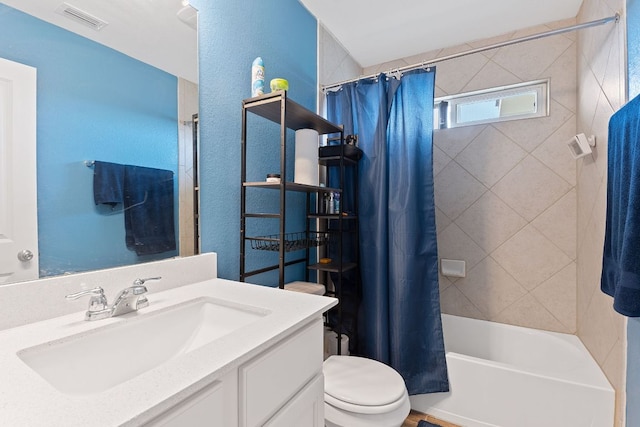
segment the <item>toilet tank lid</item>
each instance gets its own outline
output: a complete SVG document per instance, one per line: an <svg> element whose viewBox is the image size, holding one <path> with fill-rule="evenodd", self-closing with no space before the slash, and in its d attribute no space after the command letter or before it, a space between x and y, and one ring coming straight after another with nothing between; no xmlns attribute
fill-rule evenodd
<svg viewBox="0 0 640 427"><path fill-rule="evenodd" d="M392 368L380 362L370 359L352 356L331 356L323 363L323 371L325 378L325 393L340 401L361 406L378 406L387 405L397 401L405 395L406 387L403 378Z"/></svg>

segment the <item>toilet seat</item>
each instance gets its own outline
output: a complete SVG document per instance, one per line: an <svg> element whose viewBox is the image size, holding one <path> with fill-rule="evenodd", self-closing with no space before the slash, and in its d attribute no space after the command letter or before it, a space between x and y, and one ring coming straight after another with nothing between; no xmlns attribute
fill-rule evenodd
<svg viewBox="0 0 640 427"><path fill-rule="evenodd" d="M331 356L324 362L323 369L325 380L325 402L339 409L355 413L372 415L392 412L406 404L408 400L408 395L403 379L395 370L384 364L374 360L352 356Z"/></svg>

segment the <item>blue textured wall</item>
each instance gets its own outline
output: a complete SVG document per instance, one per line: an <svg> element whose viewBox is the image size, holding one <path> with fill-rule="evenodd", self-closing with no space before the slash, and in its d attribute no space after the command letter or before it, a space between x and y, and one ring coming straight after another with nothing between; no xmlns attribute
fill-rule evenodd
<svg viewBox="0 0 640 427"><path fill-rule="evenodd" d="M38 216L40 263L41 275L52 275L70 271L84 271L146 261L157 257L139 257L125 247L124 215L97 208L93 203L92 170L84 165L83 160L100 160L161 168L177 172L177 78L115 51L0 4L0 57L37 67L37 116Z"/></svg>
<svg viewBox="0 0 640 427"><path fill-rule="evenodd" d="M199 12L200 126L200 155L202 247L204 252L218 252L218 270L221 278L239 279L239 245L241 114L242 99L250 98L251 62L260 55L265 63L267 85L272 78L283 77L289 81L289 97L315 112L317 95L316 63L317 27L315 18L296 0L247 1L243 2L227 1L192 0L192 4ZM279 128L271 123L251 118L249 136L248 180L264 180L267 173L279 170ZM277 193L269 190L253 190L262 193L252 193L253 209L261 211L277 211ZM287 210L289 231L303 230L301 197L294 195L288 199L292 208ZM248 226L250 234L268 234L277 232L276 220L263 220L260 224L253 220ZM275 253L255 254L251 259L254 266L278 263ZM273 285L277 282L274 274L255 278L261 284ZM289 171L293 166L293 142L288 153ZM286 280L293 280L298 273L294 271ZM290 142L293 135L289 132Z"/></svg>
<svg viewBox="0 0 640 427"><path fill-rule="evenodd" d="M626 417L626 425L630 427L635 426L640 426L640 366L638 362L640 358L640 318L629 318L627 332L627 375L626 406L627 410ZM627 0L627 10L626 14L627 32L628 70L629 100L640 94L640 0Z"/></svg>

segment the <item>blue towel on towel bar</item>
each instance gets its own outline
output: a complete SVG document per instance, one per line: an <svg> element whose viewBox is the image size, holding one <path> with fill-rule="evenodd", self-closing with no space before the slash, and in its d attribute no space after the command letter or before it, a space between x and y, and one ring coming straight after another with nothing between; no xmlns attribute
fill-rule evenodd
<svg viewBox="0 0 640 427"><path fill-rule="evenodd" d="M124 181L124 173L125 169L124 165L120 164L98 161L94 161L94 178L93 182L94 200L96 205L102 204L106 204L112 207L119 203L123 202L124 195L123 191Z"/></svg>
<svg viewBox="0 0 640 427"><path fill-rule="evenodd" d="M113 206L122 202L123 207L126 237L126 247L140 255L149 255L176 250L176 243L174 217L174 184L173 171L158 169L96 161L94 165L94 200L96 204L107 204Z"/></svg>
<svg viewBox="0 0 640 427"><path fill-rule="evenodd" d="M607 202L606 225L601 283L601 290L614 298L614 309L624 315L631 317L640 317L640 97L636 97L612 116L609 123Z"/></svg>
<svg viewBox="0 0 640 427"><path fill-rule="evenodd" d="M176 250L176 243L174 223L174 190L173 171L126 165L125 169L124 188L124 203L126 242L128 248L135 251L139 255L147 255Z"/></svg>

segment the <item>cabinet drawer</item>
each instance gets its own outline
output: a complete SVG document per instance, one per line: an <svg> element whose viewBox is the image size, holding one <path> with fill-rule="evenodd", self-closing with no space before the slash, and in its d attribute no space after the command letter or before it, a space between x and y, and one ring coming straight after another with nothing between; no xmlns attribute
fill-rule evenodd
<svg viewBox="0 0 640 427"><path fill-rule="evenodd" d="M322 371L323 342L322 337L323 332L322 321L319 319L278 344L239 369L240 427L252 427L262 425L315 376Z"/></svg>

